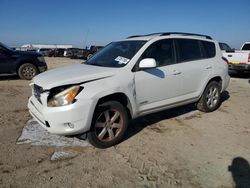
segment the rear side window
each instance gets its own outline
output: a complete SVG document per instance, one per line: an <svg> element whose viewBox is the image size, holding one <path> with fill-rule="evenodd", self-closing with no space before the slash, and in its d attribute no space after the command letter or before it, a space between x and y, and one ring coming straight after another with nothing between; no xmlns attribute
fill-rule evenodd
<svg viewBox="0 0 250 188"><path fill-rule="evenodd" d="M178 52L179 56L179 61L182 62L195 60L202 59L203 57L200 46L199 41L200 40L184 39L177 39Z"/></svg>
<svg viewBox="0 0 250 188"><path fill-rule="evenodd" d="M201 41L202 44L205 52L204 55L205 58L211 58L215 56L216 52L215 48L215 44L212 42L205 41Z"/></svg>
<svg viewBox="0 0 250 188"><path fill-rule="evenodd" d="M246 44L245 43L242 49L243 50L250 50L250 43Z"/></svg>

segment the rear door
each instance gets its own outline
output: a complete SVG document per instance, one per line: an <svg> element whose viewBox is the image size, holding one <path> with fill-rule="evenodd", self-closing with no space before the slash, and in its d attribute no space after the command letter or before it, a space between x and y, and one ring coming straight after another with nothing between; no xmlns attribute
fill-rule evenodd
<svg viewBox="0 0 250 188"><path fill-rule="evenodd" d="M181 73L182 77L182 85L181 90L182 100L190 99L198 97L204 85L210 77L212 73L213 63L213 56L215 56L215 47L214 43L206 42L203 45L203 41L192 39L175 39L177 50L178 62L179 66L178 69ZM206 54L206 48L209 54ZM207 58L209 56L212 58Z"/></svg>

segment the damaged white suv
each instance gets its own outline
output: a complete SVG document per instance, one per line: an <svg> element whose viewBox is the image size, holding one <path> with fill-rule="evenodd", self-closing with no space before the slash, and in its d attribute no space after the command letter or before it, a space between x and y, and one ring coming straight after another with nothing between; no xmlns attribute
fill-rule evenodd
<svg viewBox="0 0 250 188"><path fill-rule="evenodd" d="M219 44L208 36L196 34L182 33L158 33L154 34L138 36L133 36L121 41L111 43L104 48L83 64L72 65L48 71L35 77L32 82L32 95L29 100L28 107L31 115L45 128L52 133L60 135L71 135L86 134L90 143L96 147L103 148L111 146L120 142L127 128L129 120L143 115L191 103L196 103L198 109L205 112L209 112L213 111L219 107L221 99L221 92L227 88L230 78L228 74L228 64L223 60Z"/></svg>

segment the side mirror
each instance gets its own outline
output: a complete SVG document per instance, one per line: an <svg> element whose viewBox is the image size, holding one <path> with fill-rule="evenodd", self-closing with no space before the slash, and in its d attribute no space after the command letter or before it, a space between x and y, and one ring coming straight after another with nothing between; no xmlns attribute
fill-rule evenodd
<svg viewBox="0 0 250 188"><path fill-rule="evenodd" d="M151 58L146 58L142 60L141 60L139 64L139 68L141 69L154 68L156 67L156 63L155 59Z"/></svg>

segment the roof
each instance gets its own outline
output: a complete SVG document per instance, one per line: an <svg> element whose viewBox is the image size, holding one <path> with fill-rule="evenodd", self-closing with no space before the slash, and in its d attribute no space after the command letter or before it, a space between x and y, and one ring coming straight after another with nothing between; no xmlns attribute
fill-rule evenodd
<svg viewBox="0 0 250 188"><path fill-rule="evenodd" d="M143 35L136 35L127 37L127 40L145 40L147 41L152 39L156 37L161 37L166 36L164 37L170 36L168 37L172 36L187 37L201 38L212 40L212 37L207 35L191 33L175 32L162 32L160 33L155 33Z"/></svg>

